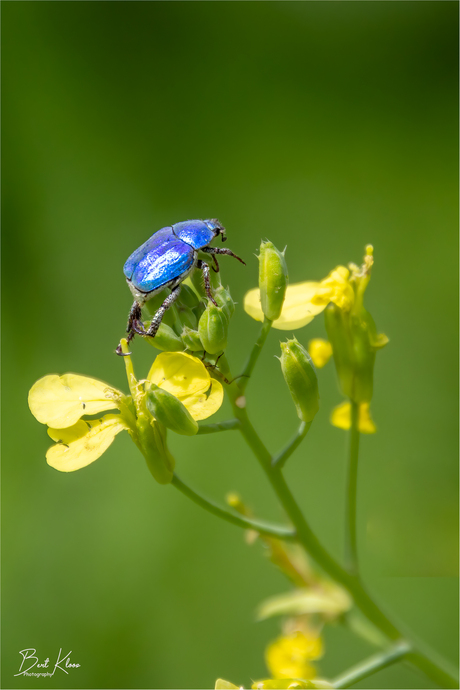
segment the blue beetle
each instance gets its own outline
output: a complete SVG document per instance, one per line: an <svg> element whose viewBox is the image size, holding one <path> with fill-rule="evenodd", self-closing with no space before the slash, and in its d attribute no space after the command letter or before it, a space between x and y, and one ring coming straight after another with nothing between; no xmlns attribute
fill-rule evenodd
<svg viewBox="0 0 460 690"><path fill-rule="evenodd" d="M124 272L129 287L135 299L130 311L126 330L128 343L137 334L154 337L166 312L177 299L180 293L182 281L197 267L203 271L205 288L208 299L217 305L211 291L209 275L210 267L205 261L198 259L198 251L209 253L214 261L213 271L219 270L216 254L232 256L245 265L245 262L228 249L222 248L214 248L209 246L213 239L220 235L222 242L226 241L225 229L217 219L191 220L164 227L155 233L128 258L124 266ZM170 288L171 292L153 317L149 328L145 331L141 318L141 309L144 303L165 288ZM120 345L116 353L121 354Z"/></svg>

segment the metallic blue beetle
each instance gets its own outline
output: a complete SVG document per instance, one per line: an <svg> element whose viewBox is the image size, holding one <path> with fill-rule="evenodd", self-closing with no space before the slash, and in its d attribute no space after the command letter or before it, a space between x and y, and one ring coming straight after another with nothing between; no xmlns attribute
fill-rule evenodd
<svg viewBox="0 0 460 690"><path fill-rule="evenodd" d="M246 263L227 248L213 248L209 246L213 239L220 235L223 243L226 239L225 229L216 218L209 220L190 220L160 229L155 233L129 257L124 266L124 272L129 287L135 299L134 303L130 311L127 325L128 343L137 334L154 337L166 312L179 296L182 282L196 267L203 271L205 288L208 299L216 304L211 291L209 275L209 264L197 258L199 250L211 255L214 263L213 271L219 270L216 254L232 256L244 264ZM145 302L165 288L170 288L171 292L153 317L149 328L145 331L141 318L141 308ZM120 345L116 353L121 354Z"/></svg>

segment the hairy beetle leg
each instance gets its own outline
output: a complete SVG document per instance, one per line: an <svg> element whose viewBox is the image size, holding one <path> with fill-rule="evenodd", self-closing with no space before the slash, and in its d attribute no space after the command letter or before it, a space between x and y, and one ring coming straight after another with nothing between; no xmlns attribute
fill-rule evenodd
<svg viewBox="0 0 460 690"><path fill-rule="evenodd" d="M214 298L212 294L210 280L210 269L208 264L202 260L198 260L197 264L197 268L202 270L203 274L206 294L209 300L217 307L218 305Z"/></svg>
<svg viewBox="0 0 460 690"><path fill-rule="evenodd" d="M204 252L213 255L226 255L231 256L236 259L244 265L246 265L246 263L229 249L225 248L205 247L200 250Z"/></svg>
<svg viewBox="0 0 460 690"><path fill-rule="evenodd" d="M145 330L145 335L152 337L154 337L156 334L164 316L167 310L172 306L179 296L181 289L181 284L180 284L173 288L171 292L166 298L161 306L156 313L152 319L150 326L146 332Z"/></svg>

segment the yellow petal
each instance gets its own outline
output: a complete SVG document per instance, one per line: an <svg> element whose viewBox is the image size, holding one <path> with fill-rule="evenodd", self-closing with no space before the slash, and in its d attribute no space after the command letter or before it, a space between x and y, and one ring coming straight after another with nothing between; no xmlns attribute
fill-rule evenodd
<svg viewBox="0 0 460 690"><path fill-rule="evenodd" d="M188 410L192 417L197 421L205 419L212 415L221 407L223 400L223 388L220 382L211 378L211 390L208 396L208 391L199 392L182 398L181 401Z"/></svg>
<svg viewBox="0 0 460 690"><path fill-rule="evenodd" d="M351 405L349 402L345 402L334 408L331 414L330 421L332 425L338 428L346 430L350 429L351 425ZM359 417L358 426L360 433L367 434L371 434L376 433L377 429L371 417L369 403L361 403L359 407Z"/></svg>
<svg viewBox="0 0 460 690"><path fill-rule="evenodd" d="M312 300L320 287L320 283L310 281L289 285L287 288L281 316L273 322L273 328L280 330L291 330L300 328L311 322L315 316L325 309L326 304L312 304ZM261 308L260 299L260 292L258 287L247 292L244 299L244 309L252 318L258 321L264 321L264 316Z"/></svg>
<svg viewBox="0 0 460 690"><path fill-rule="evenodd" d="M62 428L48 428L47 433L56 443L62 443L67 445L81 438L88 433L90 426L85 420L79 420L77 423L70 427Z"/></svg>
<svg viewBox="0 0 460 690"><path fill-rule="evenodd" d="M180 352L163 352L157 356L148 374L148 380L153 383L166 390L183 402L183 398L198 393L208 391L210 384L210 375L206 368L200 359L188 354Z"/></svg>
<svg viewBox="0 0 460 690"><path fill-rule="evenodd" d="M62 376L49 375L42 378L33 385L29 393L29 408L38 421L51 427L64 428L74 425L83 415L92 415L107 410L117 408L117 404L113 399L113 395L121 395L120 393L103 382L98 380L73 374L66 374Z"/></svg>
<svg viewBox="0 0 460 690"><path fill-rule="evenodd" d="M353 305L354 299L354 292L352 287L348 280L350 273L346 267L338 266L323 280L322 280L316 294L312 299L314 304L326 306L330 302L332 302L345 311L349 311Z"/></svg>
<svg viewBox="0 0 460 690"><path fill-rule="evenodd" d="M321 368L326 365L332 355L332 346L329 342L325 340L320 338L316 338L309 341L308 346L308 351L311 357L314 364L317 368Z"/></svg>
<svg viewBox="0 0 460 690"><path fill-rule="evenodd" d="M62 472L69 472L77 470L90 464L100 457L111 444L118 433L127 427L118 415L107 415L100 420L88 422L80 422L72 427L73 431L54 429L50 429L50 437L62 439L65 443L59 443L49 448L46 454L47 461L50 466ZM81 428L75 428L84 423L87 427L87 431L84 435L79 436ZM67 433L67 440L73 435L75 439L66 445L63 437Z"/></svg>
<svg viewBox="0 0 460 690"><path fill-rule="evenodd" d="M215 690L230 690L234 689L238 690L239 686L237 686L228 681L226 681L223 679L217 679L215 685Z"/></svg>

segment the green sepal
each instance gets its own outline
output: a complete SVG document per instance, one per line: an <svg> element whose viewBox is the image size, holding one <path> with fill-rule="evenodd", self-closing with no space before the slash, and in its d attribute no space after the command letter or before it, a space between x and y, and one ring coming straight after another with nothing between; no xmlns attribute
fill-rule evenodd
<svg viewBox="0 0 460 690"><path fill-rule="evenodd" d="M182 351L185 349L184 345L180 337L176 334L172 328L163 322L162 322L154 338L146 338L147 341L154 347L161 351L167 351L171 352Z"/></svg>
<svg viewBox="0 0 460 690"><path fill-rule="evenodd" d="M149 411L154 418L167 428L179 434L189 436L195 435L198 431L198 425L186 408L174 395L163 389L151 384L146 396L146 404Z"/></svg>
<svg viewBox="0 0 460 690"><path fill-rule="evenodd" d="M175 463L174 459L166 445L166 428L160 423L153 421L150 415L146 411L138 415L137 422L138 444L146 460L148 468L156 481L161 484L166 484L172 481Z"/></svg>
<svg viewBox="0 0 460 690"><path fill-rule="evenodd" d="M299 419L305 422L311 422L319 410L319 395L316 371L310 356L306 349L295 338L284 343L281 343L281 348L282 354L280 359L282 371L284 377L295 405Z"/></svg>

